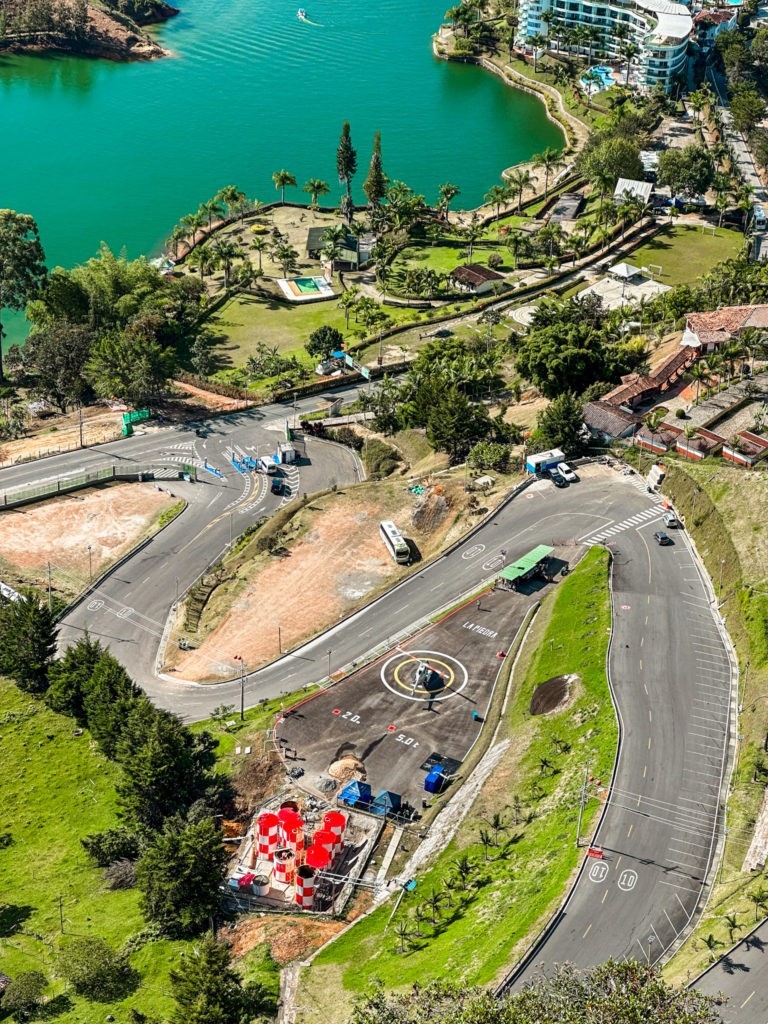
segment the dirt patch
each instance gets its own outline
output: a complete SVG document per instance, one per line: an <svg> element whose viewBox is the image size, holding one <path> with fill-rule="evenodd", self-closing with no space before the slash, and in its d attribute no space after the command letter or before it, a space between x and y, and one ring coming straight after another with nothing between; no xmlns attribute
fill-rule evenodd
<svg viewBox="0 0 768 1024"><path fill-rule="evenodd" d="M3 579L12 586L16 583L45 583L47 576L47 564L51 562L56 590L68 593L77 592L88 579L90 571L95 575L122 555L145 534L160 512L176 501L150 484L121 484L97 489L84 490L71 495L2 513L0 536L0 563Z"/></svg>
<svg viewBox="0 0 768 1024"><path fill-rule="evenodd" d="M0 464L13 464L60 452L73 450L80 447L80 417L78 411L65 414L57 414L42 418L32 418L27 425L28 436L0 444ZM95 406L83 409L82 426L82 438L84 445L96 445L121 437L122 412Z"/></svg>
<svg viewBox="0 0 768 1024"><path fill-rule="evenodd" d="M293 919L282 915L271 917L245 919L221 930L220 937L231 944L234 956L239 959L260 944L268 943L273 959L281 966L306 957L346 927L346 922L321 920L304 917Z"/></svg>
<svg viewBox="0 0 768 1024"><path fill-rule="evenodd" d="M233 774L232 780L238 814L251 815L255 808L278 791L284 778L284 769L281 760L273 750L268 750L263 736L251 739L252 752Z"/></svg>
<svg viewBox="0 0 768 1024"><path fill-rule="evenodd" d="M554 677L538 685L533 692L528 712L533 716L551 713L565 707L569 701L572 689L579 677L573 674L569 674Z"/></svg>
<svg viewBox="0 0 768 1024"><path fill-rule="evenodd" d="M222 410L242 408L248 404L244 400L236 399L214 393L181 381L173 381L174 386L181 392L195 399L197 405L201 406L206 410Z"/></svg>
<svg viewBox="0 0 768 1024"><path fill-rule="evenodd" d="M460 517L447 517L430 533L416 531L409 520L417 499L402 483L393 481L354 488L320 499L300 511L285 529L281 556L260 556L243 566L238 575L212 595L203 614L198 634L193 635L196 649L184 653L171 644L167 653L167 667L173 667L179 678L197 681L232 677L233 665L223 663L217 651L240 651L249 669L269 662L342 617L382 587L405 574L404 568L396 565L386 551L379 536L379 521L390 517L402 527L404 533L416 543L422 558L429 557L451 539L452 532L466 528ZM466 498L459 483L440 484L453 512L464 507Z"/></svg>

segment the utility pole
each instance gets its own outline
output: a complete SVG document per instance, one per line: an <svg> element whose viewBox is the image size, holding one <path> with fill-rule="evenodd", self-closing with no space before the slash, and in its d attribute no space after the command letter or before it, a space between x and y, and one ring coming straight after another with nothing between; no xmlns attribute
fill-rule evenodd
<svg viewBox="0 0 768 1024"><path fill-rule="evenodd" d="M87 547L89 560L89 581L92 581L93 577L92 568L92 545L88 543Z"/></svg>
<svg viewBox="0 0 768 1024"><path fill-rule="evenodd" d="M52 579L51 564L48 560L47 567L47 573L48 581L47 585L48 599L48 608L50 612L52 605Z"/></svg>
<svg viewBox="0 0 768 1024"><path fill-rule="evenodd" d="M83 419L82 402L79 405L79 445L81 449L84 446L83 441Z"/></svg>
<svg viewBox="0 0 768 1024"><path fill-rule="evenodd" d="M243 657L239 655L234 656L234 660L239 663L240 671L240 720L244 721L244 695L245 673L245 665Z"/></svg>
<svg viewBox="0 0 768 1024"><path fill-rule="evenodd" d="M589 759L585 763L584 779L580 796L580 803L577 827L576 840L576 847L579 848L580 844L580 839L581 827L586 798L588 781L589 763Z"/></svg>
<svg viewBox="0 0 768 1024"><path fill-rule="evenodd" d="M278 626L278 641L279 653L282 654L281 630L281 627L279 623Z"/></svg>
<svg viewBox="0 0 768 1024"><path fill-rule="evenodd" d="M327 653L328 659L328 675L329 681L331 678L331 660L332 650L328 649Z"/></svg>
<svg viewBox="0 0 768 1024"><path fill-rule="evenodd" d="M60 928L60 933L64 935L64 929L63 906L63 896L59 894L58 901L59 910Z"/></svg>

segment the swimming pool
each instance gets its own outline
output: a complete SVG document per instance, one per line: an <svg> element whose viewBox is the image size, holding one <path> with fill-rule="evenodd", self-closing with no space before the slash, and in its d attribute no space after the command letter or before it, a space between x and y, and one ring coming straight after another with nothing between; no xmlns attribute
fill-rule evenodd
<svg viewBox="0 0 768 1024"><path fill-rule="evenodd" d="M597 77L588 79L586 75L581 77L580 82L583 90L587 91L589 95L608 89L615 84L612 67L605 65L595 65L589 69L588 74L592 74ZM733 2L742 2L742 0L733 0Z"/></svg>
<svg viewBox="0 0 768 1024"><path fill-rule="evenodd" d="M306 278L299 278L293 279L293 283L302 294L320 293L320 288L315 278L308 277Z"/></svg>
<svg viewBox="0 0 768 1024"><path fill-rule="evenodd" d="M310 276L287 279L278 279L277 283L286 298L294 302L302 302L333 297L335 293L331 284L322 276Z"/></svg>

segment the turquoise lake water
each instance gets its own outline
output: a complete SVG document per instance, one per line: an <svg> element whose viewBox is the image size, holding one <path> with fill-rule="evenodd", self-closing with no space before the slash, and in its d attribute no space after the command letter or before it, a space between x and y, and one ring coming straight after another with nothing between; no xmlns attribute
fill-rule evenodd
<svg viewBox="0 0 768 1024"><path fill-rule="evenodd" d="M310 177L324 178L333 188L326 201L337 202L340 192L335 172L335 152L343 120L349 119L358 157L357 194L366 172L374 129L381 130L385 172L435 200L439 183L452 180L463 192L453 206L476 206L503 169L551 145L562 146L562 132L546 119L542 104L479 68L436 61L431 52L431 37L444 13L445 3L381 0L376 4L349 0L311 0L303 5L314 25L298 21L296 0L176 0L184 11L157 31L158 38L175 56L151 63L129 64L61 57L0 57L0 123L6 144L0 183L0 205L30 213L37 219L49 265L70 266L94 254L102 240L131 256L157 253L175 222L228 183L265 202L278 198L270 175L283 167L294 173L300 186ZM300 188L287 190L287 199L309 200Z"/></svg>

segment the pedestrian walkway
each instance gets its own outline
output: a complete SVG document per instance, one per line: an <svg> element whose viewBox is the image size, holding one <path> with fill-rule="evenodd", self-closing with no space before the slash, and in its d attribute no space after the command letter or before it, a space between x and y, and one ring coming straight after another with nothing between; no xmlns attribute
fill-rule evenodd
<svg viewBox="0 0 768 1024"><path fill-rule="evenodd" d="M618 534L630 529L637 529L648 524L661 517L665 510L663 505L657 504L642 513L637 514L618 523L613 523L599 531L578 539L587 546L592 546L603 543Z"/></svg>

